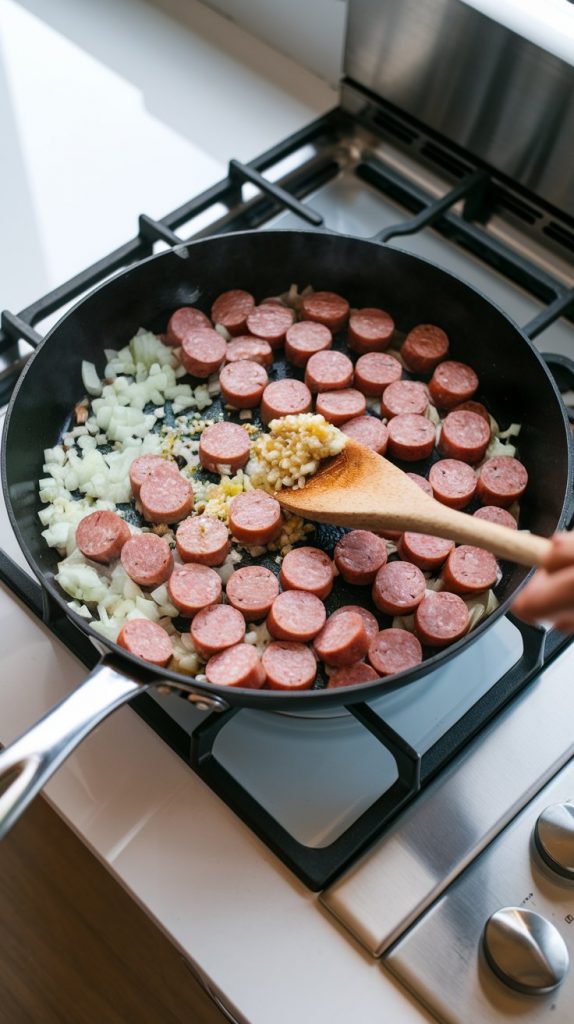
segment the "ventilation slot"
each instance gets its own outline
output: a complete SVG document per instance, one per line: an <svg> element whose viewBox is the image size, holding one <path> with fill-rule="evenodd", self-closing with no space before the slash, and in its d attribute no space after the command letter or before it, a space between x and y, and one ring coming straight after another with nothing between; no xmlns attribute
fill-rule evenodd
<svg viewBox="0 0 574 1024"><path fill-rule="evenodd" d="M551 222L543 228L543 233L564 247L574 252L574 234L570 232L562 226L554 222Z"/></svg>
<svg viewBox="0 0 574 1024"><path fill-rule="evenodd" d="M410 144L418 137L418 133L413 129L402 122L394 118L386 112L382 111L377 111L373 118L374 124L388 134L389 134L401 141Z"/></svg>
<svg viewBox="0 0 574 1024"><path fill-rule="evenodd" d="M496 196L495 205L499 210L506 210L530 225L532 225L536 223L540 215L538 211L521 200L515 194L498 192Z"/></svg>
<svg viewBox="0 0 574 1024"><path fill-rule="evenodd" d="M460 178L469 173L472 169L469 165L461 161L454 155L431 142L426 142L421 149L421 154L429 159L443 169Z"/></svg>

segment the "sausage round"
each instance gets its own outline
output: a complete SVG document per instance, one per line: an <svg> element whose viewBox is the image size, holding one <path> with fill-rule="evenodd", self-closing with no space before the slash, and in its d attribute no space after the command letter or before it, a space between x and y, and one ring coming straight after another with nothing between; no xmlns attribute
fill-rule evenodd
<svg viewBox="0 0 574 1024"><path fill-rule="evenodd" d="M483 404L477 401L469 400L470 401L463 402L453 408L452 412L465 411L470 411L482 417L490 427L491 423L490 416L487 410Z"/></svg>
<svg viewBox="0 0 574 1024"><path fill-rule="evenodd" d="M377 608L388 615L407 615L413 612L424 597L426 586L426 581L420 569L415 565L399 561L392 561L383 566L378 572L373 585L372 597Z"/></svg>
<svg viewBox="0 0 574 1024"><path fill-rule="evenodd" d="M165 337L165 343L171 346L178 347L182 346L184 340L187 335L199 328L211 328L211 323L208 317L200 310L193 307L182 307L173 313L169 320Z"/></svg>
<svg viewBox="0 0 574 1024"><path fill-rule="evenodd" d="M459 594L467 594L476 593L486 590L495 585L497 579L498 569L495 557L490 553L480 548L468 545L461 545L451 551L443 568L442 576L446 589Z"/></svg>
<svg viewBox="0 0 574 1024"><path fill-rule="evenodd" d="M274 601L267 618L267 627L272 636L277 639L293 641L303 643L310 641L320 632L326 622L326 612L323 602L316 596L308 592L293 590L286 590L278 595Z"/></svg>
<svg viewBox="0 0 574 1024"><path fill-rule="evenodd" d="M190 483L179 473L174 474L170 467L163 468L157 467L144 481L141 486L139 498L142 508L144 517L147 521L155 523L175 523L186 517L193 508L193 491Z"/></svg>
<svg viewBox="0 0 574 1024"><path fill-rule="evenodd" d="M528 482L528 476L526 468L515 458L508 456L496 456L486 461L480 471L478 482L478 495L484 504L507 508L522 497Z"/></svg>
<svg viewBox="0 0 574 1024"><path fill-rule="evenodd" d="M489 425L482 416L472 411L460 410L448 413L443 422L438 447L442 455L472 464L481 461L490 442L491 431Z"/></svg>
<svg viewBox="0 0 574 1024"><path fill-rule="evenodd" d="M392 338L395 326L392 317L382 309L376 308L365 308L354 311L350 316L348 330L348 343L350 348L361 354L376 351L381 351L388 346Z"/></svg>
<svg viewBox="0 0 574 1024"><path fill-rule="evenodd" d="M253 565L240 568L231 574L226 586L226 595L228 602L242 613L247 621L259 621L267 615L275 599L279 593L279 584L275 575L268 569L262 566Z"/></svg>
<svg viewBox="0 0 574 1024"><path fill-rule="evenodd" d="M403 461L418 461L428 458L432 453L436 437L435 427L425 416L407 413L394 416L388 423L388 449L390 454Z"/></svg>
<svg viewBox="0 0 574 1024"><path fill-rule="evenodd" d="M435 369L429 383L429 389L432 401L440 408L449 409L471 399L478 387L479 381L475 371L469 366L463 363L455 361L446 361L439 364Z"/></svg>
<svg viewBox="0 0 574 1024"><path fill-rule="evenodd" d="M306 365L305 374L305 382L311 392L333 391L349 388L353 379L353 365L349 357L340 352L332 350L318 352L311 356Z"/></svg>
<svg viewBox="0 0 574 1024"><path fill-rule="evenodd" d="M166 667L173 655L173 646L171 638L165 630L159 624L144 618L126 621L117 638L117 644L133 655L159 667Z"/></svg>
<svg viewBox="0 0 574 1024"><path fill-rule="evenodd" d="M116 513L112 511L102 510L93 512L81 520L76 529L76 543L79 549L85 557L100 563L107 563L119 557L123 546L129 539L131 535L128 524Z"/></svg>
<svg viewBox="0 0 574 1024"><path fill-rule="evenodd" d="M178 525L176 533L176 548L183 562L195 562L210 566L218 566L223 563L230 549L230 544L227 526L212 516L200 515L185 520Z"/></svg>
<svg viewBox="0 0 574 1024"><path fill-rule="evenodd" d="M293 549L284 556L280 571L280 580L283 588L307 591L324 600L332 590L334 572L332 563L328 556L320 549L310 546L303 546Z"/></svg>
<svg viewBox="0 0 574 1024"><path fill-rule="evenodd" d="M247 329L252 335L262 338L268 342L272 348L278 348L283 345L286 333L293 323L294 315L292 310L288 307L267 303L253 309L247 317Z"/></svg>
<svg viewBox="0 0 574 1024"><path fill-rule="evenodd" d="M133 460L129 468L129 478L132 491L135 498L139 497L141 486L145 479L158 468L168 468L172 470L174 474L179 475L179 469L176 463L154 454L148 454L137 457Z"/></svg>
<svg viewBox="0 0 574 1024"><path fill-rule="evenodd" d="M252 362L258 363L262 366L268 366L272 364L273 360L273 353L271 347L268 342L262 339L244 335L235 338L227 343L225 359L227 363L233 363L239 361L248 360Z"/></svg>
<svg viewBox="0 0 574 1024"><path fill-rule="evenodd" d="M326 291L319 291L303 297L301 305L301 319L314 321L324 324L333 332L340 330L346 322L350 311L349 303L343 298L335 293Z"/></svg>
<svg viewBox="0 0 574 1024"><path fill-rule="evenodd" d="M407 471L406 476L419 486L428 496L432 497L433 495L432 487L427 479L419 474L408 472Z"/></svg>
<svg viewBox="0 0 574 1024"><path fill-rule="evenodd" d="M202 468L215 473L222 471L218 467L226 467L233 474L244 467L249 459L250 447L250 438L246 430L238 424L222 421L207 427L201 434L199 445L199 457Z"/></svg>
<svg viewBox="0 0 574 1024"><path fill-rule="evenodd" d="M335 547L334 556L335 565L346 582L357 585L367 585L373 582L378 571L387 562L387 549L383 540L374 533L364 530L352 530L341 538Z"/></svg>
<svg viewBox="0 0 574 1024"><path fill-rule="evenodd" d="M304 368L312 355L319 351L330 349L332 344L332 335L330 329L323 324L310 321L300 321L291 325L286 332L285 353L288 360L296 367Z"/></svg>
<svg viewBox="0 0 574 1024"><path fill-rule="evenodd" d="M240 289L234 289L222 293L214 302L211 309L211 318L214 324L219 324L225 327L231 335L239 335L245 333L248 315L253 309L255 305L254 297L249 293Z"/></svg>
<svg viewBox="0 0 574 1024"><path fill-rule="evenodd" d="M432 466L429 473L429 480L432 487L434 497L439 501L452 508L459 509L463 508L470 502L474 495L477 487L477 476L473 469L465 463L452 459L442 459Z"/></svg>
<svg viewBox="0 0 574 1024"><path fill-rule="evenodd" d="M181 614L190 617L195 615L204 608L220 602L222 589L220 577L212 568L196 563L186 563L175 567L168 581L168 592L171 601Z"/></svg>
<svg viewBox="0 0 574 1024"><path fill-rule="evenodd" d="M245 620L241 613L230 605L216 604L203 609L196 614L191 624L191 635L195 649L203 657L208 658L222 650L236 645L244 641L245 631Z"/></svg>
<svg viewBox="0 0 574 1024"><path fill-rule="evenodd" d="M365 415L356 417L345 422L341 427L342 432L357 442L367 447L381 455L385 454L387 448L388 438L388 432L387 428L379 419L372 416Z"/></svg>
<svg viewBox="0 0 574 1024"><path fill-rule="evenodd" d="M474 517L502 525L512 529L517 529L517 523L512 514L505 509L495 506L482 506L473 513Z"/></svg>
<svg viewBox="0 0 574 1024"><path fill-rule="evenodd" d="M279 502L270 495L258 488L238 495L231 502L229 514L229 524L231 532L236 539L243 543L250 545L264 545L276 539L280 534L283 523L283 518Z"/></svg>
<svg viewBox="0 0 574 1024"><path fill-rule="evenodd" d="M415 629L422 643L431 647L441 647L446 646L460 639L467 631L469 624L469 613L466 605L461 597L450 592L427 592L415 613Z"/></svg>
<svg viewBox="0 0 574 1024"><path fill-rule="evenodd" d="M312 395L306 384L297 380L285 378L269 384L265 389L262 396L260 412L262 421L267 424L274 419L290 415L295 415L310 412L312 405Z"/></svg>
<svg viewBox="0 0 574 1024"><path fill-rule="evenodd" d="M330 676L327 685L327 689L336 688L359 684L374 681L378 678L377 674L373 668L364 662L357 662L356 664L340 668Z"/></svg>
<svg viewBox="0 0 574 1024"><path fill-rule="evenodd" d="M360 392L352 388L342 390L321 392L317 397L316 404L316 412L322 415L329 422L336 426L340 426L350 419L361 416L366 412L365 396Z"/></svg>
<svg viewBox="0 0 574 1024"><path fill-rule="evenodd" d="M247 688L261 688L265 681L265 671L254 646L247 643L241 643L233 647L228 648L211 657L206 666L205 671L208 682L214 685Z"/></svg>
<svg viewBox="0 0 574 1024"><path fill-rule="evenodd" d="M428 407L429 399L427 388L423 383L415 381L397 380L386 387L382 395L381 414L389 419L401 414L423 415Z"/></svg>
<svg viewBox="0 0 574 1024"><path fill-rule="evenodd" d="M247 360L228 363L220 372L219 381L222 395L226 402L238 409L248 409L255 408L260 403L264 390L268 383L268 376L264 368L258 363Z"/></svg>
<svg viewBox="0 0 574 1024"><path fill-rule="evenodd" d="M168 580L173 568L173 557L170 547L165 539L153 533L141 533L130 537L123 546L120 557L123 568L129 577L138 585L144 587L156 587Z"/></svg>
<svg viewBox="0 0 574 1024"><path fill-rule="evenodd" d="M454 541L414 532L406 531L402 536L398 544L398 548L401 558L413 564L423 571L434 571L440 567L454 547Z"/></svg>
<svg viewBox="0 0 574 1024"><path fill-rule="evenodd" d="M407 335L401 349L401 354L408 368L413 372L423 374L430 374L441 361L445 359L449 349L449 340L447 335L439 326L423 324L415 327Z"/></svg>
<svg viewBox="0 0 574 1024"><path fill-rule="evenodd" d="M218 369L224 361L226 353L226 343L223 337L214 329L205 327L196 329L186 335L182 342L181 355L181 360L188 373L197 378L204 379L208 377Z"/></svg>
<svg viewBox="0 0 574 1024"><path fill-rule="evenodd" d="M274 641L267 646L262 658L263 667L267 677L267 684L271 689L290 690L299 690L311 688L316 676L316 660L310 648L302 644L288 641Z"/></svg>
<svg viewBox="0 0 574 1024"><path fill-rule="evenodd" d="M372 666L381 677L392 676L414 667L422 662L422 651L420 643L416 637L406 630L395 628L389 628L380 631L370 645L368 652L368 658Z"/></svg>
<svg viewBox="0 0 574 1024"><path fill-rule="evenodd" d="M402 369L400 362L390 354L379 352L371 352L360 357L355 364L355 386L366 395L370 397L379 397L388 386L401 379Z"/></svg>
<svg viewBox="0 0 574 1024"><path fill-rule="evenodd" d="M363 621L369 640L372 640L379 630L379 624L374 614L362 606L354 605L346 605L341 607L331 614L331 619L345 612L354 612L360 615Z"/></svg>
<svg viewBox="0 0 574 1024"><path fill-rule="evenodd" d="M355 612L344 612L334 617L330 617L314 640L313 645L316 654L325 664L341 667L354 664L366 655L369 645L367 633L361 616Z"/></svg>

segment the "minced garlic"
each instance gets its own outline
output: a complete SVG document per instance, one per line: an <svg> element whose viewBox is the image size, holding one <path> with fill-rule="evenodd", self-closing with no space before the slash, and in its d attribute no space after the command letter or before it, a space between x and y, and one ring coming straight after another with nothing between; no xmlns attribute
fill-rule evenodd
<svg viewBox="0 0 574 1024"><path fill-rule="evenodd" d="M322 415L309 413L282 417L271 421L268 433L264 433L252 443L250 460L246 469L254 486L272 493L284 488L303 488L307 478L317 472L321 460L339 454L345 446L347 438L341 431L326 421Z"/></svg>

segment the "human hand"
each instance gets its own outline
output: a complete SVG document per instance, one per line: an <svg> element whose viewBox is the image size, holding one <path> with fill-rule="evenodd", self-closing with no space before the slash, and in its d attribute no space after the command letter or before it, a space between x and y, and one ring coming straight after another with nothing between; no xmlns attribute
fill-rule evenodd
<svg viewBox="0 0 574 1024"><path fill-rule="evenodd" d="M541 619L550 619L558 629L566 633L574 632L574 533L556 533L551 540L551 548L541 567L513 603L512 609L518 617L527 622L533 623Z"/></svg>

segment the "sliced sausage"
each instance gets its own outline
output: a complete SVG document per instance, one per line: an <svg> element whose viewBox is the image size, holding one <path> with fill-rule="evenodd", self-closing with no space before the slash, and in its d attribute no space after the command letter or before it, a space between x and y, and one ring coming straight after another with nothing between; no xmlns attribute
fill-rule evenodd
<svg viewBox="0 0 574 1024"><path fill-rule="evenodd" d="M409 670L422 662L422 651L420 643L416 637L406 630L395 628L381 630L369 646L368 658L372 666L381 677L391 676Z"/></svg>
<svg viewBox="0 0 574 1024"><path fill-rule="evenodd" d="M511 529L518 529L517 522L510 512L505 509L495 506L482 506L473 513L474 517L505 526Z"/></svg>
<svg viewBox="0 0 574 1024"><path fill-rule="evenodd" d="M243 543L250 545L265 545L276 539L280 534L283 523L283 518L279 502L270 495L258 488L238 495L231 502L229 514L229 526L234 537Z"/></svg>
<svg viewBox="0 0 574 1024"><path fill-rule="evenodd" d="M259 621L267 615L275 599L279 593L279 584L275 575L268 569L262 566L253 565L240 568L231 574L226 586L226 595L228 602L242 613L248 622Z"/></svg>
<svg viewBox="0 0 574 1024"><path fill-rule="evenodd" d="M246 430L238 424L223 421L214 424L204 429L201 435L199 445L199 457L202 468L215 473L221 472L220 467L225 467L232 475L244 467L249 459L250 447L250 438Z"/></svg>
<svg viewBox="0 0 574 1024"><path fill-rule="evenodd" d="M247 335L234 338L227 343L226 352L226 363L231 363L246 360L260 364L262 366L268 366L272 364L273 360L273 353L271 347L267 341Z"/></svg>
<svg viewBox="0 0 574 1024"><path fill-rule="evenodd" d="M330 676L327 685L329 689L361 684L374 681L378 678L376 671L369 665L364 662L357 662L356 664L345 667L339 669Z"/></svg>
<svg viewBox="0 0 574 1024"><path fill-rule="evenodd" d="M427 388L423 383L415 381L397 380L386 387L383 393L381 407L381 414L389 419L395 416L404 414L423 415L428 407L429 399Z"/></svg>
<svg viewBox="0 0 574 1024"><path fill-rule="evenodd" d="M171 638L165 630L158 624L145 618L128 620L122 628L117 638L117 644L133 655L159 667L166 667L173 655L173 646Z"/></svg>
<svg viewBox="0 0 574 1024"><path fill-rule="evenodd" d="M198 328L211 328L211 323L208 317L200 310L193 307L182 307L173 313L169 320L166 333L164 337L164 343L176 347L181 347L185 338L192 332Z"/></svg>
<svg viewBox="0 0 574 1024"><path fill-rule="evenodd" d="M143 533L131 536L123 546L120 557L123 568L129 577L138 585L144 587L156 587L168 580L173 568L173 557L170 547L165 539L153 533Z"/></svg>
<svg viewBox="0 0 574 1024"><path fill-rule="evenodd" d="M213 516L199 515L185 520L178 525L176 533L176 548L183 562L195 562L210 566L218 566L223 563L230 549L230 544L227 526Z"/></svg>
<svg viewBox="0 0 574 1024"><path fill-rule="evenodd" d="M406 476L419 486L429 497L432 497L433 495L432 487L427 479L419 474L408 472L407 471Z"/></svg>
<svg viewBox="0 0 574 1024"><path fill-rule="evenodd" d="M167 467L171 469L175 474L179 475L179 469L176 463L154 454L148 454L137 457L133 460L129 468L129 478L132 491L135 498L139 497L141 486L145 479L160 466L163 469Z"/></svg>
<svg viewBox="0 0 574 1024"><path fill-rule="evenodd" d="M280 580L283 588L307 591L324 600L332 590L334 573L332 562L322 550L311 546L304 546L293 549L284 556L280 571Z"/></svg>
<svg viewBox="0 0 574 1024"><path fill-rule="evenodd" d="M484 591L495 585L498 573L498 567L495 557L490 553L480 548L468 545L461 545L451 551L443 568L442 577L447 589L459 594L469 594Z"/></svg>
<svg viewBox="0 0 574 1024"><path fill-rule="evenodd" d="M340 429L349 437L381 455L385 454L387 448L388 438L388 429L377 417L364 415L349 420L342 424Z"/></svg>
<svg viewBox="0 0 574 1024"><path fill-rule="evenodd" d="M288 360L296 367L304 368L312 355L319 351L330 349L332 345L332 335L330 329L323 324L310 321L299 321L288 328L286 333L285 354Z"/></svg>
<svg viewBox="0 0 574 1024"><path fill-rule="evenodd" d="M333 332L340 330L347 321L350 310L349 303L343 298L335 293L326 291L318 291L304 297L301 304L301 319L314 321L324 324Z"/></svg>
<svg viewBox="0 0 574 1024"><path fill-rule="evenodd" d="M402 536L398 544L398 548L401 558L415 565L424 572L437 570L441 566L454 547L454 541L414 532L406 531Z"/></svg>
<svg viewBox="0 0 574 1024"><path fill-rule="evenodd" d="M316 663L315 658L310 648L302 644L288 641L274 641L268 645L263 655L262 662L267 678L267 684L271 689L288 690L299 690L311 688L316 676Z"/></svg>
<svg viewBox="0 0 574 1024"><path fill-rule="evenodd" d="M228 363L220 372L219 381L222 395L226 402L238 409L248 409L255 408L260 403L264 390L268 383L268 376L265 370L260 364L246 360Z"/></svg>
<svg viewBox="0 0 574 1024"><path fill-rule="evenodd" d="M231 335L239 335L245 333L249 314L254 309L255 303L254 297L248 292L238 289L223 292L214 302L211 309L211 318L214 323L224 326Z"/></svg>
<svg viewBox="0 0 574 1024"><path fill-rule="evenodd" d="M452 411L456 412L461 411L470 411L482 417L486 421L490 428L490 416L487 410L483 404L477 401L471 400L458 404Z"/></svg>
<svg viewBox="0 0 574 1024"><path fill-rule="evenodd" d="M262 396L260 413L262 421L267 424L274 419L290 415L296 415L309 412L312 406L312 395L306 384L297 380L285 378L269 384L265 389Z"/></svg>
<svg viewBox="0 0 574 1024"><path fill-rule="evenodd" d="M450 592L427 592L415 613L415 628L418 636L423 644L432 647L441 647L446 646L460 639L467 631L469 624L469 613L466 605L462 598Z"/></svg>
<svg viewBox="0 0 574 1024"><path fill-rule="evenodd" d="M107 563L119 557L123 546L129 539L131 535L128 524L116 513L112 511L102 510L93 512L81 520L76 529L76 543L79 549L85 557L101 563Z"/></svg>
<svg viewBox="0 0 574 1024"><path fill-rule="evenodd" d="M212 656L206 665L205 672L208 682L214 685L236 687L252 689L262 687L265 681L265 671L254 646L247 643L241 643Z"/></svg>
<svg viewBox="0 0 574 1024"><path fill-rule="evenodd" d="M368 636L361 616L355 612L345 612L328 619L320 632L315 638L313 645L316 654L325 664L341 667L354 664L366 655L369 645Z"/></svg>
<svg viewBox="0 0 574 1024"><path fill-rule="evenodd" d="M370 352L381 351L388 346L392 338L395 326L392 317L382 309L376 308L365 308L354 311L350 316L348 330L348 343L350 348L361 354Z"/></svg>
<svg viewBox="0 0 574 1024"><path fill-rule="evenodd" d="M391 561L382 567L378 572L373 585L372 597L377 609L389 615L407 615L413 612L424 596L426 587L426 581L420 569L414 565L399 561Z"/></svg>
<svg viewBox="0 0 574 1024"><path fill-rule="evenodd" d="M449 342L448 335L439 326L423 324L415 327L407 335L401 349L401 354L408 368L413 372L425 375L430 374L440 362L446 358L449 348Z"/></svg>
<svg viewBox="0 0 574 1024"><path fill-rule="evenodd" d="M346 582L357 585L367 585L373 582L378 571L387 562L387 549L383 540L374 533L364 530L352 530L341 538L335 547L334 556L335 565Z"/></svg>
<svg viewBox="0 0 574 1024"><path fill-rule="evenodd" d="M180 474L174 474L169 467L162 468L158 466L144 481L141 486L139 498L142 508L144 517L148 522L169 524L178 522L189 514L193 507L193 492L191 484Z"/></svg>
<svg viewBox="0 0 574 1024"><path fill-rule="evenodd" d="M332 618L345 612L354 612L360 615L363 621L369 640L372 640L379 630L379 624L374 614L362 606L354 605L347 605L339 607L330 617Z"/></svg>
<svg viewBox="0 0 574 1024"><path fill-rule="evenodd" d="M286 333L293 323L294 315L293 311L288 307L267 303L253 309L247 317L247 328L250 334L262 338L268 342L273 349L278 348L282 346L285 340Z"/></svg>
<svg viewBox="0 0 574 1024"><path fill-rule="evenodd" d="M473 469L465 463L452 459L442 459L432 466L429 473L429 480L432 487L434 497L444 504L456 509L462 509L470 502L476 492L477 484L477 476Z"/></svg>
<svg viewBox="0 0 574 1024"><path fill-rule="evenodd" d="M491 431L489 425L482 416L472 411L460 410L448 413L443 422L438 447L441 454L448 458L453 458L472 464L481 461L490 442Z"/></svg>
<svg viewBox="0 0 574 1024"><path fill-rule="evenodd" d="M318 352L311 356L307 363L305 371L305 382L312 393L316 392L341 390L351 386L353 378L353 365L349 357L340 352L332 350Z"/></svg>
<svg viewBox="0 0 574 1024"><path fill-rule="evenodd" d="M425 416L407 413L394 416L388 423L388 449L390 454L403 461L420 461L429 457L432 453L436 437L435 427Z"/></svg>
<svg viewBox="0 0 574 1024"><path fill-rule="evenodd" d="M496 456L486 461L480 471L478 482L478 495L484 504L507 508L522 497L528 482L528 476L526 468L515 458L508 456Z"/></svg>
<svg viewBox="0 0 574 1024"><path fill-rule="evenodd" d="M171 602L179 610L182 615L192 617L205 608L220 602L222 589L220 577L215 570L204 565L193 563L186 563L175 567L168 581L168 591Z"/></svg>
<svg viewBox="0 0 574 1024"><path fill-rule="evenodd" d="M313 639L324 626L326 619L326 612L323 602L313 594L304 591L286 590L278 595L274 601L267 619L267 627L272 636L277 639L304 643Z"/></svg>
<svg viewBox="0 0 574 1024"><path fill-rule="evenodd" d="M371 352L360 357L355 364L355 386L366 395L370 397L379 397L388 386L400 380L402 375L402 367L399 361L389 353Z"/></svg>
<svg viewBox="0 0 574 1024"><path fill-rule="evenodd" d="M195 615L191 624L191 635L195 649L203 657L208 658L220 651L243 642L245 634L245 619L239 611L229 605L217 604L202 609Z"/></svg>
<svg viewBox="0 0 574 1024"><path fill-rule="evenodd" d="M317 397L316 404L316 412L322 415L329 422L336 426L340 426L351 418L362 416L366 410L365 398L362 393L352 388L342 390L321 392Z"/></svg>
<svg viewBox="0 0 574 1024"><path fill-rule="evenodd" d="M219 369L225 358L226 352L226 341L218 332L211 328L199 328L188 333L183 340L181 351L181 361L188 373L197 378L204 379Z"/></svg>
<svg viewBox="0 0 574 1024"><path fill-rule="evenodd" d="M435 369L429 383L429 389L432 401L440 408L449 409L471 399L478 387L479 381L475 371L469 366L463 363L455 361L446 361L439 364Z"/></svg>

